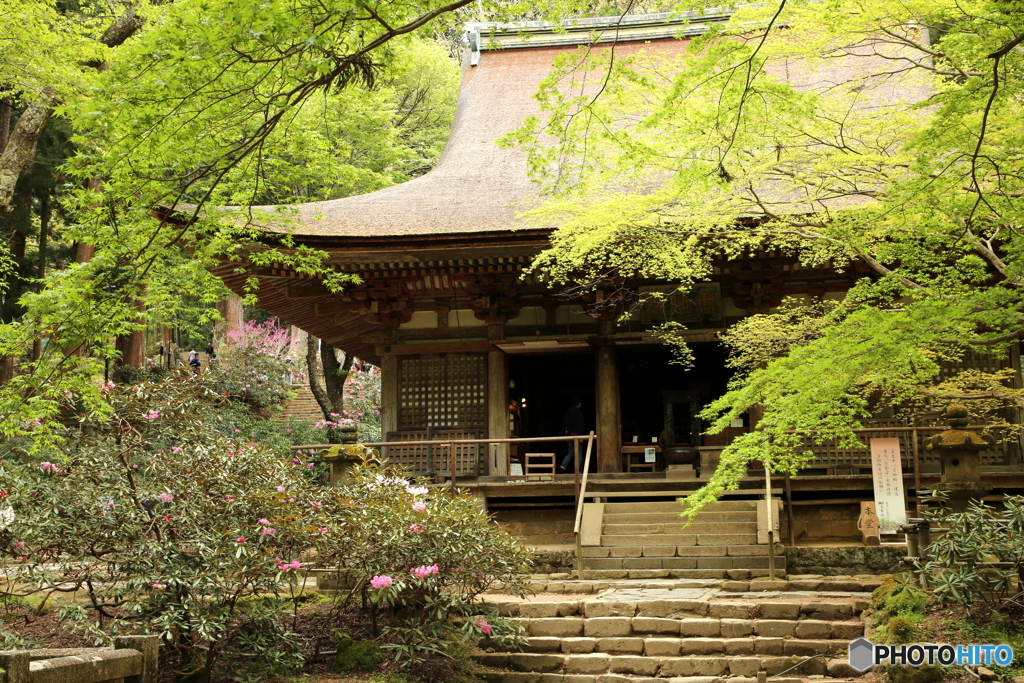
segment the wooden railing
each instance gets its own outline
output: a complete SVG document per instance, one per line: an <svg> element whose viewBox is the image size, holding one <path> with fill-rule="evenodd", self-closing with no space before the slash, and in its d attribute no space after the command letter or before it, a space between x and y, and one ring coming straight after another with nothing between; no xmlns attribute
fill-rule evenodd
<svg viewBox="0 0 1024 683"><path fill-rule="evenodd" d="M485 444L489 445L521 443L560 442L573 442L575 476L575 494L578 502L580 491L579 443L584 440L589 440L588 451L596 438L593 432L588 435L571 435L550 437L475 439L465 439L402 441L391 441L364 443L358 445L373 448L385 448L393 446L402 446L425 445L447 450L449 465L449 484L451 488L455 489L457 478L456 446L467 444ZM338 446L338 444L295 445L291 447L291 451L311 451L329 449Z"/></svg>
<svg viewBox="0 0 1024 683"><path fill-rule="evenodd" d="M582 548L582 540L580 535L587 481L590 469L590 462L595 435L592 430L588 436L588 443L584 463L581 483L577 489L576 500L576 508L574 530L577 564L577 575L580 580L584 579L584 568ZM574 453L574 465L577 472L579 472L578 461L578 442L575 442Z"/></svg>

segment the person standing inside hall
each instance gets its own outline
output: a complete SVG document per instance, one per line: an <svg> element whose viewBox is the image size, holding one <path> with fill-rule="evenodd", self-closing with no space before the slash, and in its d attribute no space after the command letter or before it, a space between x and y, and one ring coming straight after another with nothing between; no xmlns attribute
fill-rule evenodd
<svg viewBox="0 0 1024 683"><path fill-rule="evenodd" d="M584 417L582 410L582 401L577 398L573 398L571 404L566 410L563 416L562 425L562 435L569 436L574 436L583 434L585 430ZM573 460L574 453L573 440L567 443L567 453L559 468L561 472L575 471Z"/></svg>

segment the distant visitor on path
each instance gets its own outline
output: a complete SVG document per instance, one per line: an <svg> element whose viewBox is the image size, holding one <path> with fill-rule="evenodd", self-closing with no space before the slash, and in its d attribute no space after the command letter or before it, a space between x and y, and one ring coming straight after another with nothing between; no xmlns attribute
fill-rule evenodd
<svg viewBox="0 0 1024 683"><path fill-rule="evenodd" d="M195 374L199 374L201 367L201 362L198 353L193 352L194 355L191 356L188 364L192 370Z"/></svg>
<svg viewBox="0 0 1024 683"><path fill-rule="evenodd" d="M211 359L216 355L214 349L212 342L207 344L205 351L206 355Z"/></svg>
<svg viewBox="0 0 1024 683"><path fill-rule="evenodd" d="M582 405L582 401L577 398L573 398L571 403L564 413L561 427L563 436L573 436L582 434L585 430L584 417L581 409ZM571 441L567 443L567 453L559 468L561 472L576 471L573 463L574 449L573 447L575 442Z"/></svg>
<svg viewBox="0 0 1024 683"><path fill-rule="evenodd" d="M289 357L285 361L285 370L284 375L285 383L290 385L293 384L294 374L294 365L293 361Z"/></svg>

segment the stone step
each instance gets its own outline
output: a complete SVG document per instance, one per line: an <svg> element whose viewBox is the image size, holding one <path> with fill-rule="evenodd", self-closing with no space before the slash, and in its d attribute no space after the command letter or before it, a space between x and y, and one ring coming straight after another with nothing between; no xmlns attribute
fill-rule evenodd
<svg viewBox="0 0 1024 683"><path fill-rule="evenodd" d="M769 545L732 545L710 546L679 546L657 545L658 538L651 538L651 545L637 546L594 546L582 548L584 558L647 557L722 557L727 556L736 557L769 556ZM776 555L780 557L784 554L785 550L784 546L776 543Z"/></svg>
<svg viewBox="0 0 1024 683"><path fill-rule="evenodd" d="M806 599L766 600L749 593L740 596L717 592L712 600L705 597L669 597L660 599L622 600L591 598L531 602L501 601L490 603L503 615L517 618L527 631L535 636L573 637L582 635L587 620L615 618L615 628L624 633L637 634L664 633L666 628L678 635L706 637L723 634L723 623L727 625L725 636L734 637L738 630L750 629L744 635L776 636L780 629L791 636L827 640L826 630L837 638L853 639L862 633L862 623L857 618L868 606L868 600L859 598L840 600L813 596ZM535 621L537 629L556 632L534 633L531 626Z"/></svg>
<svg viewBox="0 0 1024 683"><path fill-rule="evenodd" d="M680 524L685 523L686 519L681 517L678 512L672 513L659 512L647 513L610 513L606 511L603 518L604 524ZM701 512L693 519L693 523L749 522L756 522L757 510L748 511Z"/></svg>
<svg viewBox="0 0 1024 683"><path fill-rule="evenodd" d="M757 520L743 522L720 522L684 524L677 520L669 524L611 524L605 519L602 528L602 533L606 535L640 535L663 534L669 535L714 534L757 534Z"/></svg>
<svg viewBox="0 0 1024 683"><path fill-rule="evenodd" d="M650 570L665 569L669 570L704 569L768 569L770 557L766 556L746 556L734 557L730 556L700 557L672 556L613 557L604 558L596 557L584 558L584 568L599 570ZM776 556L775 565L780 571L785 569L786 563L784 556Z"/></svg>
<svg viewBox="0 0 1024 683"><path fill-rule="evenodd" d="M681 503L674 501L667 502L615 502L605 503L605 514L644 513L680 513L683 509ZM730 512L755 510L759 501L740 501L720 500L707 504L701 512Z"/></svg>
<svg viewBox="0 0 1024 683"><path fill-rule="evenodd" d="M724 649L723 642L730 641L737 649L749 648L749 653L768 654L782 654L762 650L777 641L805 640L810 642L839 641L844 647L852 640L863 635L863 623L859 621L837 621L781 619L742 619L690 617L684 618L646 617L551 617L532 619L520 618L531 637L601 640L608 639L627 639L634 641L629 648L640 647L646 638L675 639L683 654L704 654L715 652L740 653ZM596 651L608 651L620 645L606 643Z"/></svg>
<svg viewBox="0 0 1024 683"><path fill-rule="evenodd" d="M629 579L634 580L653 579L710 580L747 581L752 578L768 577L769 569L660 569L642 570L636 569L630 570L620 569L608 570L590 569L587 560L584 568L586 572L585 579L590 580L609 581ZM782 577L786 574L780 566L777 570L777 576ZM567 590L571 583L564 583L563 590ZM557 592L550 588L548 592Z"/></svg>
<svg viewBox="0 0 1024 683"><path fill-rule="evenodd" d="M756 678L758 672L763 671L770 676L784 672L800 662L803 653L819 649L817 645L808 644L801 647L793 646L789 649L802 654L759 656L753 653L728 656L688 656L620 654L597 652L572 654L552 653L490 653L479 655L476 660L487 666L505 668L524 673L551 673L591 675L618 674L676 679L671 683L676 683L679 677L717 677L732 676ZM804 675L828 675L828 664L821 659L810 660L794 671ZM840 650L826 651L813 654L843 654ZM710 683L710 679L701 679L701 683ZM736 683L738 679L730 678L731 682ZM773 683L784 679L776 678Z"/></svg>
<svg viewBox="0 0 1024 683"><path fill-rule="evenodd" d="M807 656L825 654L842 654L848 649L848 641L835 639L778 638L774 637L689 638L657 637L584 637L566 638L530 637L521 650L526 653L590 654L595 652L616 655L625 654L652 657L672 657L702 655L748 656L753 655L787 656Z"/></svg>
<svg viewBox="0 0 1024 683"><path fill-rule="evenodd" d="M618 546L625 546L642 547L647 545L676 546L725 546L758 545L756 530L754 533L705 533L683 534L659 534L656 538L657 542L652 542L653 538L646 535L621 535L603 534L601 538L601 546L611 547Z"/></svg>
<svg viewBox="0 0 1024 683"><path fill-rule="evenodd" d="M528 672L496 671L481 671L474 674L478 680L488 683L757 683L758 678L734 676L726 678L706 676L690 677L656 678L618 673L609 673L593 675ZM772 683L808 683L812 680L820 680L822 676L816 676L811 679L787 676L772 677ZM829 660L829 666L841 660ZM837 675L836 677L850 679L850 676Z"/></svg>

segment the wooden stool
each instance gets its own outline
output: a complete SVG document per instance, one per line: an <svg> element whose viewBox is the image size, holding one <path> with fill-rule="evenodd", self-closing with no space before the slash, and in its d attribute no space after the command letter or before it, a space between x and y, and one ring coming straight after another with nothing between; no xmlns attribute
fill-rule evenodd
<svg viewBox="0 0 1024 683"><path fill-rule="evenodd" d="M536 474L548 474L553 476L556 472L556 454L552 453L528 453L524 454L525 462L524 474L528 476Z"/></svg>

